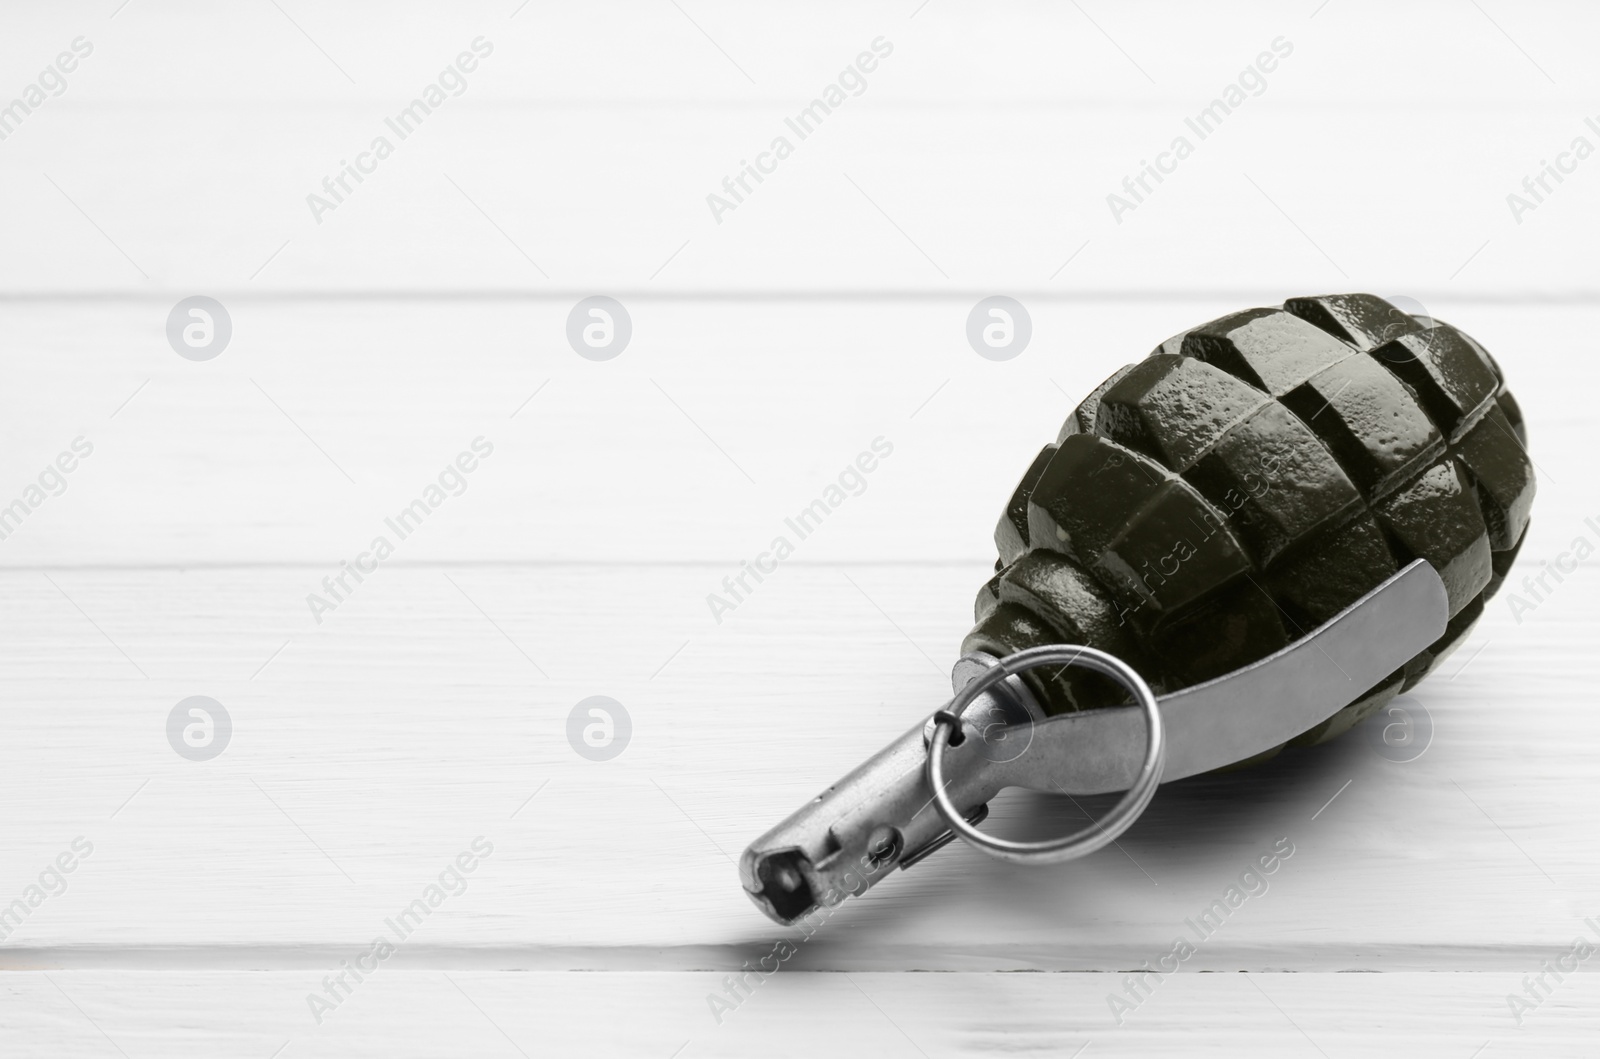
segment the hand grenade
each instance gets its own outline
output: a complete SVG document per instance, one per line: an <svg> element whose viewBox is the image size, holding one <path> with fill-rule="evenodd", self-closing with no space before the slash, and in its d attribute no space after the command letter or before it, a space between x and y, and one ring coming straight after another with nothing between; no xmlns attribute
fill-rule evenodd
<svg viewBox="0 0 1600 1059"><path fill-rule="evenodd" d="M758 906L782 923L865 890L896 866L907 868L958 835L1005 859L1051 861L1089 853L1130 825L1163 780L1248 764L1341 735L1420 681L1464 639L1507 573L1525 534L1536 484L1521 413L1487 349L1458 329L1402 310L1370 294L1307 297L1231 314L1174 336L1094 389L1029 465L998 522L996 572L976 596L976 621L953 673L956 699L749 847L740 865L744 887ZM1123 801L1092 831L1041 844L989 838L976 828L994 791L1012 784L1071 793L1128 789Z"/></svg>

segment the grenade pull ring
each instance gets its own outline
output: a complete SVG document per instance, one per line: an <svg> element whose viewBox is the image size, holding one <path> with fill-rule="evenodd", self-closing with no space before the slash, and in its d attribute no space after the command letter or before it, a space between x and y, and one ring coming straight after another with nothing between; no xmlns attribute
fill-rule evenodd
<svg viewBox="0 0 1600 1059"><path fill-rule="evenodd" d="M1135 671L1112 655L1084 647L1049 645L1019 651L1000 659L974 653L955 666L956 695L945 708L918 724L751 844L740 859L741 882L748 896L771 919L789 925L817 908L834 906L885 879L893 867L910 868L958 837L1006 861L1050 864L1095 851L1125 831L1148 805L1159 783L1209 772L1269 750L1341 711L1442 635L1449 615L1446 586L1430 562L1414 560L1341 612L1281 650L1217 678L1157 697ZM1071 795L1128 791L1103 822L1084 832L1036 844L987 836L973 826L985 818L990 798L1010 786ZM1132 693L1138 703L1046 716L1017 675L1030 668L1079 663L1112 678Z"/></svg>
<svg viewBox="0 0 1600 1059"><path fill-rule="evenodd" d="M1087 855L1114 841L1136 821L1153 798L1163 774L1167 748L1161 709L1151 688L1133 668L1111 654L1086 646L1046 645L1020 651L994 663L959 691L948 707L933 715L934 729L926 760L926 782L933 792L932 801L952 833L995 858L1015 863L1052 864ZM1082 665L1114 680L1133 695L1145 718L1146 748L1135 782L1105 818L1078 832L1048 840L1025 842L990 836L970 824L948 797L943 764L947 749L965 741L961 717L967 707L992 686L1037 666L1048 665Z"/></svg>

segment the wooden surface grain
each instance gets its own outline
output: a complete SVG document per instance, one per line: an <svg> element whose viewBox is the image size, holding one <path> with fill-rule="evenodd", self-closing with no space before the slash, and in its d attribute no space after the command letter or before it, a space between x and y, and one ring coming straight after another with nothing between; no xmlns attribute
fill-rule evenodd
<svg viewBox="0 0 1600 1059"><path fill-rule="evenodd" d="M1592 1055L1599 1009L1592 958L1556 975L1577 938L1599 949L1597 564L1585 555L1600 545L1593 398L1600 287L1592 250L1600 163L1582 163L1519 216L1506 197L1591 126L1595 13L1575 6L1407 5L845 6L757 12L726 4L213 7L136 1L7 10L0 101L79 34L95 45L67 85L0 142L0 509L41 489L0 539L1 907L38 898L0 937L0 1055L102 1056L962 1054ZM1244 772L1172 783L1114 848L1054 869L1011 869L958 844L841 907L812 934L773 926L741 894L734 863L746 843L942 702L1001 506L1030 457L1095 383L1176 331L1242 307L1345 288L1413 298L1496 353L1527 416L1540 490L1519 564L1466 645L1397 705L1432 734L1414 761L1378 752L1385 716L1335 742ZM496 47L462 91L319 224L305 196L478 35ZM895 45L867 85L719 224L705 198L878 36ZM1280 35L1294 52L1149 199L1117 221L1105 199ZM773 574L720 615L707 602L873 443L890 449ZM974 302L993 293L1020 299L1034 328L1024 355L999 364L976 356L964 332ZM215 361L181 360L164 334L175 301L199 293L225 304L234 338ZM574 302L595 293L623 301L634 337L615 361L580 359L564 334ZM1106 804L1007 793L986 826L1017 837L1066 831ZM221 702L233 725L222 755L188 761L167 740L168 714L190 695ZM439 904L331 1013L309 1003L435 885ZM586 761L568 741L569 714L597 694L620 702L633 727L620 756ZM404 539L387 525L478 440L492 449ZM1294 853L1212 933L1190 925L1279 842ZM731 1011L707 1000L786 939L796 952ZM1130 1007L1128 977L1182 939L1194 952ZM382 534L394 553L338 598L324 585ZM39 476L76 443L93 447L58 484Z"/></svg>
<svg viewBox="0 0 1600 1059"><path fill-rule="evenodd" d="M314 1027L304 999L320 970L141 974L113 971L56 971L7 976L0 989L19 1015L12 1032L55 1042L70 1054L204 1056L385 1056L397 1054L547 1055L586 1054L801 1057L837 1050L908 1057L1009 1054L1167 1056L1423 1054L1458 1055L1586 1054L1597 1031L1595 975L1579 973L1508 1031L1504 994L1522 990L1516 973L1282 974L1180 974L1161 983L1119 1026L1110 1018L1106 996L1122 992L1118 974L890 973L808 974L779 971L719 1023L709 1017L706 996L723 988L717 973L552 974L385 968Z"/></svg>

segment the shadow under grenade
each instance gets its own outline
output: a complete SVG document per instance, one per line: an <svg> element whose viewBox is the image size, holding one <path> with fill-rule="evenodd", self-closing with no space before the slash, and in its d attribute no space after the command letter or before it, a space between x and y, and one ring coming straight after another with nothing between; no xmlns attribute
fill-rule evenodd
<svg viewBox="0 0 1600 1059"><path fill-rule="evenodd" d="M1524 538L1535 487L1522 416L1493 357L1469 335L1364 293L1290 299L1280 308L1248 309L1183 332L1097 386L1028 467L998 523L996 573L978 592L975 623L954 670L955 699L750 846L740 863L743 887L761 909L782 923L864 891L895 867L908 868L958 835L1001 859L1056 862L1102 847L1133 822L1164 780L1253 763L1345 733L1425 677L1466 635L1504 578ZM976 829L993 794L1007 785L1067 793L1128 792L1104 820L1076 835L1033 844L996 838Z"/></svg>

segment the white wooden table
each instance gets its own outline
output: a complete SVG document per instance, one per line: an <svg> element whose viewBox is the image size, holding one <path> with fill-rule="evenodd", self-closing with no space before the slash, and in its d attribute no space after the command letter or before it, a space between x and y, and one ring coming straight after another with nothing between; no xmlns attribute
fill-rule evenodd
<svg viewBox="0 0 1600 1059"><path fill-rule="evenodd" d="M1593 448L1600 162L1582 162L1516 218L1506 198L1581 135L1599 147L1593 12L1552 4L1302 5L813 6L780 13L707 2L546 7L106 3L9 9L0 39L0 105L80 35L93 49L1 142L0 508L81 438L93 449L0 540L5 767L0 772L0 906L24 902L0 941L0 1053L8 1056L887 1055L1595 1054L1600 998L1593 959L1558 980L1544 970L1582 936L1599 951L1597 564L1588 558L1524 614L1507 597L1580 538L1600 546ZM751 839L942 701L1003 501L1031 455L1093 384L1183 326L1289 295L1356 289L1415 298L1495 351L1523 404L1541 477L1531 538L1470 642L1402 703L1434 727L1427 752L1404 763L1378 755L1367 730L1244 773L1166 786L1119 847L1055 869L1010 869L958 844L841 908L811 937L767 922L740 893L734 861ZM320 224L305 199L479 36L493 53ZM720 223L705 200L880 36L893 52ZM879 437L893 453L736 609L715 619L706 601ZM1120 224L1106 201L1278 37L1293 50ZM1126 1005L1128 973L1167 954L1193 918L1281 839L1295 852L1177 972ZM977 357L963 332L973 303L995 293L1021 300L1034 330L1024 354L1001 364ZM622 356L594 363L567 345L568 312L594 293L626 305L634 333ZM181 359L164 333L170 309L197 293L226 306L233 338L215 360ZM590 762L567 742L568 713L595 694L621 702L633 726L623 754ZM189 761L168 742L168 714L190 695L221 702L233 728L219 757ZM479 437L494 451L403 541L385 527ZM1082 818L1064 799L1006 795L988 825L1010 835L1055 833ZM319 616L306 600L383 533L395 551ZM382 961L365 954L474 842L429 915ZM785 939L797 952L732 1011L707 1000ZM307 1002L350 965L372 967L334 1006ZM1515 1016L1507 1001L1542 972L1549 995Z"/></svg>

